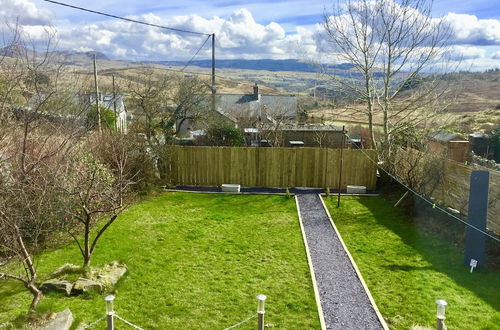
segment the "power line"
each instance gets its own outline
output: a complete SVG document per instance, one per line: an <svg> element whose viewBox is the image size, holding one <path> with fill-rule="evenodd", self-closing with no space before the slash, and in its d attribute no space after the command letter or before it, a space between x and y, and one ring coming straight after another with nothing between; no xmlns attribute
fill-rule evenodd
<svg viewBox="0 0 500 330"><path fill-rule="evenodd" d="M43 1L63 6L92 13L100 15L118 19L135 23L150 26L168 30L183 33L187 33L191 34L200 35L210 36L211 34L204 33L186 30L168 27L160 25L145 22L127 18L106 13L89 9L68 4L52 0L43 0Z"/></svg>
<svg viewBox="0 0 500 330"><path fill-rule="evenodd" d="M192 57L180 71L183 72L193 60L198 54L205 45L210 38L211 36L210 34L205 40L201 46Z"/></svg>
<svg viewBox="0 0 500 330"><path fill-rule="evenodd" d="M459 221L465 225L489 237L498 242L500 242L500 240L494 236L472 225L449 212L424 196L420 194L411 188L401 181L396 177L387 171L381 166L380 166L368 155L359 147L355 144L356 148L361 151L363 155L364 155L371 161L379 168L396 181L408 190L421 199L432 206L433 208L437 209L451 217ZM345 134L349 140L350 136L347 134Z"/></svg>

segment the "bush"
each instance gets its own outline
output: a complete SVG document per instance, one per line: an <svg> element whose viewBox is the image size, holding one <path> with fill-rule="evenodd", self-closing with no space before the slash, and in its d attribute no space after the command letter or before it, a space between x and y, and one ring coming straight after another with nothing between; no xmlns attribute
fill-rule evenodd
<svg viewBox="0 0 500 330"><path fill-rule="evenodd" d="M116 172L117 157L126 157L126 172L130 179L136 183L131 188L136 191L147 191L159 183L155 162L152 155L148 150L145 139L139 136L131 134L125 135L116 132L108 131L109 132L96 133L90 137L94 155L111 169Z"/></svg>
<svg viewBox="0 0 500 330"><path fill-rule="evenodd" d="M100 117L101 127L113 130L115 129L116 117L115 113L106 107L100 106ZM95 129L98 125L98 118L96 109L97 109L95 105L93 105L87 115L87 127L90 129Z"/></svg>
<svg viewBox="0 0 500 330"><path fill-rule="evenodd" d="M493 155L493 160L494 158L495 162L500 163L500 127L498 127L491 131L489 142L490 149Z"/></svg>
<svg viewBox="0 0 500 330"><path fill-rule="evenodd" d="M245 141L241 132L238 128L231 126L226 123L218 123L214 125L209 127L207 131L207 141L209 145L216 146L243 146Z"/></svg>

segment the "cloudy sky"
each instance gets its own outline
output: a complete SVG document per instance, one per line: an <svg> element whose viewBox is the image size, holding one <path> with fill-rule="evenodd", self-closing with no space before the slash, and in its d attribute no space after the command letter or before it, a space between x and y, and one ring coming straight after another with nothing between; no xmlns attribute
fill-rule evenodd
<svg viewBox="0 0 500 330"><path fill-rule="evenodd" d="M293 58L318 60L325 57L321 50L317 36L324 13L332 5L327 1L227 0L163 0L57 0L73 5L176 28L198 31L204 33L216 33L217 58L244 58L248 59L267 58L282 59ZM3 21L19 21L25 31L33 38L43 38L44 27L49 25L57 31L60 49L83 50L99 50L113 58L123 58L139 60L188 60L205 40L205 36L171 33L167 31L117 20L56 5L40 0L0 0L0 16ZM500 6L493 0L460 1L456 0L434 0L433 17L443 17L453 30L451 56L462 61L462 67L477 70L500 67ZM208 42L196 59L210 58L210 48Z"/></svg>

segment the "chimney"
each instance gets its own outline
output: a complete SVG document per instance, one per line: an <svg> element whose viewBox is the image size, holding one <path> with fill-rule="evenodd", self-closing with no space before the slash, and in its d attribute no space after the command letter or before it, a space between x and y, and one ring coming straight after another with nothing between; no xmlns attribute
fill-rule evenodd
<svg viewBox="0 0 500 330"><path fill-rule="evenodd" d="M260 99L259 88L257 83L255 83L255 85L253 87L253 93L255 100L259 100Z"/></svg>

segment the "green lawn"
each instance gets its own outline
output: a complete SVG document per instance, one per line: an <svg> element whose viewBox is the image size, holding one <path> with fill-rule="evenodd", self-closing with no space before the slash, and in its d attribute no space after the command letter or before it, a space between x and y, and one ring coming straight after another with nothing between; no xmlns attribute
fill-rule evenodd
<svg viewBox="0 0 500 330"><path fill-rule="evenodd" d="M340 209L336 209L336 199L326 197L325 201L338 228L349 250L356 262L382 314L387 321L391 329L408 329L415 324L435 328L435 300L439 298L445 299L448 303L446 324L449 329L500 329L500 272L478 270L471 274L463 264L463 255L461 250L436 236L419 231L414 222L399 209L393 208L390 203L380 198L370 197L343 197Z"/></svg>
<svg viewBox="0 0 500 330"><path fill-rule="evenodd" d="M130 272L117 284L115 308L119 315L146 329L223 329L255 313L257 293L267 294L266 322L282 329L316 329L320 328L309 271L293 199L287 199L281 196L267 196L167 193L137 204L124 213L106 233L96 251L92 264L97 265L116 260L126 263ZM69 307L76 316L76 324L95 320L104 314L104 296L68 297L58 296L45 296L39 309L57 311ZM0 324L15 319L27 310L30 300L29 293L14 281L4 281L0 287ZM82 260L75 245L70 244L59 249L46 253L39 258L39 271L42 278L65 262L81 264ZM237 329L255 329L255 319Z"/></svg>

